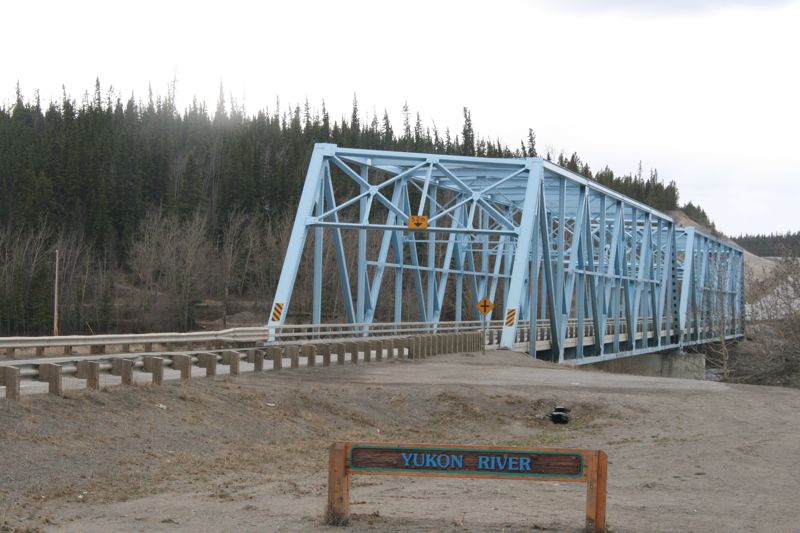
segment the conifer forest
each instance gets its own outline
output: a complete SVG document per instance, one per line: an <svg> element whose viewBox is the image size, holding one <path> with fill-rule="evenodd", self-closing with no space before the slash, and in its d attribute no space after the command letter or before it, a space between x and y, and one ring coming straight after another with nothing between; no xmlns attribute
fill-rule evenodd
<svg viewBox="0 0 800 533"><path fill-rule="evenodd" d="M215 320L225 326L233 314L245 312L264 321L280 271L286 244L314 142L328 142L350 147L494 157L543 157L663 211L680 208L677 185L660 179L656 170L618 176L608 166L594 170L576 154L540 152L534 128L514 145L476 133L469 108L463 108L463 123L459 131L441 130L405 105L401 124L393 124L387 113L363 113L355 96L350 114L333 117L324 104L277 105L250 114L222 90L213 112L195 100L187 109L176 108L174 89L163 96L149 94L145 99L123 98L111 89L104 91L99 82L78 101L65 92L60 101L42 103L37 95L27 100L19 90L0 111L0 336L51 334L53 326L56 249L59 256L58 291L60 334L192 330ZM303 286L310 292L310 279L301 269L291 320L304 320ZM342 314L333 290L324 314L329 322ZM686 204L691 217L710 222L699 206Z"/></svg>

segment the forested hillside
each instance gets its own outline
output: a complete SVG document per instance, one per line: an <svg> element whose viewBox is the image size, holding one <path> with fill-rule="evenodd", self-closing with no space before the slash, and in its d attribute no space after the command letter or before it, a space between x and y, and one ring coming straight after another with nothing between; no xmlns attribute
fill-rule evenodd
<svg viewBox="0 0 800 533"><path fill-rule="evenodd" d="M794 233L790 232L779 234L771 234L743 235L733 238L735 242L749 251L761 257L800 256L800 231Z"/></svg>
<svg viewBox="0 0 800 533"><path fill-rule="evenodd" d="M111 90L104 93L99 84L78 103L65 93L60 102L27 101L18 88L12 105L0 108L0 253L3 257L0 279L0 335L48 333L51 329L55 248L61 251L60 289L62 332L93 332L109 330L189 329L195 326L196 303L208 298L224 299L226 316L235 300L247 300L255 311L265 309L278 274L287 225L300 193L313 143L330 142L343 146L498 157L542 156L664 211L678 207L678 191L674 182L664 183L655 170L617 177L607 166L596 173L577 155L538 153L534 129L515 147L476 134L468 108L460 131L441 130L404 106L403 124L393 125L388 115L364 114L355 99L349 116L331 117L323 101L318 109L308 104L266 109L250 115L233 101L226 102L222 88L213 113L196 100L187 110L176 109L174 92L141 100L123 99Z"/></svg>

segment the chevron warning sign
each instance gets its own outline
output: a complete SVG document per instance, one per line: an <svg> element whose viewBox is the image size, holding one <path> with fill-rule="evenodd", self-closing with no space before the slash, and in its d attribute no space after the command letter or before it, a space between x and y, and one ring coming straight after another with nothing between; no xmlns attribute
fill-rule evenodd
<svg viewBox="0 0 800 533"><path fill-rule="evenodd" d="M282 303L275 303L273 309L271 317L272 322L276 322L280 320L283 312L284 304Z"/></svg>

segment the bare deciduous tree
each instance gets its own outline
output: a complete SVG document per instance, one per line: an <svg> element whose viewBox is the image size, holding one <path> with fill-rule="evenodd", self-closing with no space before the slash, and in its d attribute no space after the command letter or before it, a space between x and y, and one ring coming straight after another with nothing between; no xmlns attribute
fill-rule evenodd
<svg viewBox="0 0 800 533"><path fill-rule="evenodd" d="M205 215L199 213L184 221L175 216L163 214L159 211L148 213L141 225L139 232L130 250L130 261L132 270L142 290L139 309L150 317L151 324L143 324L154 329L163 329L174 325L184 331L193 325L193 304L209 291L210 272L215 259L214 249L206 233L207 221ZM163 309L166 313L154 313L154 306Z"/></svg>

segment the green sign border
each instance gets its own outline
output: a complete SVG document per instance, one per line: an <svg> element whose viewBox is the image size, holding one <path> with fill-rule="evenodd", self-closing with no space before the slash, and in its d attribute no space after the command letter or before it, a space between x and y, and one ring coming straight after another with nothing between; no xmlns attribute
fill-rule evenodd
<svg viewBox="0 0 800 533"><path fill-rule="evenodd" d="M392 472L416 472L433 473L445 476L450 475L493 475L515 477L523 477L546 478L550 477L563 478L579 478L585 476L585 461L584 454L567 452L514 450L496 449L420 447L392 446L368 445L355 445L350 448L349 466L350 470L357 471ZM372 449L396 451L402 452L407 450L416 451L487 453L501 453L523 455L553 455L574 456L580 458L580 470L578 474L553 474L495 471L452 470L413 468L393 468L353 467L353 451L357 449Z"/></svg>

